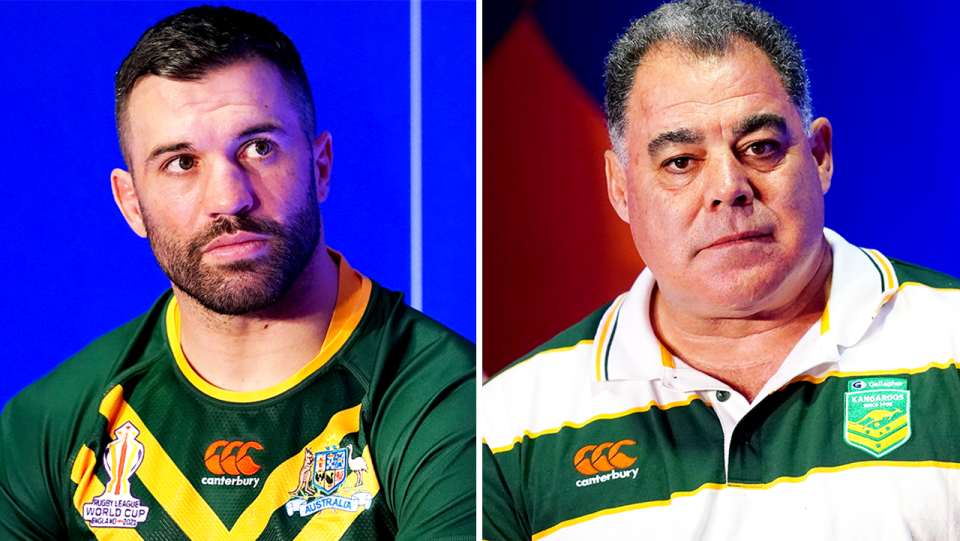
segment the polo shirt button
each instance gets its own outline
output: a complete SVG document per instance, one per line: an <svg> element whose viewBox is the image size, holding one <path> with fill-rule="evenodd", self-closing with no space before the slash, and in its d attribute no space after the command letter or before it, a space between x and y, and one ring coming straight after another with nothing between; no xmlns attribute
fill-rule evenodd
<svg viewBox="0 0 960 541"><path fill-rule="evenodd" d="M720 390L716 391L716 397L718 401L723 402L727 401L729 399L730 395L731 394L727 391L723 390Z"/></svg>

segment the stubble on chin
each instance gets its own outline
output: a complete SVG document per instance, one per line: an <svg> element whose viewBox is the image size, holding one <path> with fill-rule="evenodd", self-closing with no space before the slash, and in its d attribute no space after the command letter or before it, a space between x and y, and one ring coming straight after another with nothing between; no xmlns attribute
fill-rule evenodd
<svg viewBox="0 0 960 541"><path fill-rule="evenodd" d="M187 240L179 239L155 226L148 213L142 212L148 239L160 267L175 286L210 311L222 315L242 315L262 310L274 305L286 294L309 263L319 241L320 231L319 207L308 202L293 215L287 227L270 219L247 216L222 216L205 227ZM207 263L203 259L203 248L222 234L231 234L239 231L269 235L271 248L261 257L220 264Z"/></svg>

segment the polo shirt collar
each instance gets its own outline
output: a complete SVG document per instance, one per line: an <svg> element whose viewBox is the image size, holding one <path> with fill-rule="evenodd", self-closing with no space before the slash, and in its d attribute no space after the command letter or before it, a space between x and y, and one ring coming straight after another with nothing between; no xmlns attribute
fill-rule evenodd
<svg viewBox="0 0 960 541"><path fill-rule="evenodd" d="M618 297L604 315L597 329L593 343L594 379L599 381L664 379L665 375L681 369L685 372L693 369L685 366L674 366L677 362L656 337L650 321L650 301L656 281L649 269L644 269L629 291ZM857 343L866 332L882 306L896 293L899 284L890 261L876 250L864 250L850 244L833 231L825 228L824 233L832 251L833 263L830 292L827 305L820 322L820 335L839 347L849 347Z"/></svg>
<svg viewBox="0 0 960 541"><path fill-rule="evenodd" d="M839 347L851 347L861 339L884 304L889 301L898 290L900 285L891 262L877 250L864 249L851 245L833 231L825 228L825 234L833 253L833 269L830 294L824 315L821 320L821 334L832 333Z"/></svg>

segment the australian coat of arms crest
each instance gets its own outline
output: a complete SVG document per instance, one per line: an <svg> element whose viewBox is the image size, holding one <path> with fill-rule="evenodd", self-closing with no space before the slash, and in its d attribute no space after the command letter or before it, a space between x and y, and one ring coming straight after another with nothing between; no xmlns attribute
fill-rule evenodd
<svg viewBox="0 0 960 541"><path fill-rule="evenodd" d="M285 504L288 516L298 513L304 517L328 509L357 512L363 508L369 508L373 497L371 493L363 491L363 473L369 469L363 456L353 456L353 445L349 444L343 448L329 447L322 451L313 451L309 448L304 449L304 461L299 473L297 487L288 493L293 497ZM356 474L356 479L351 486L343 486L350 472Z"/></svg>
<svg viewBox="0 0 960 541"><path fill-rule="evenodd" d="M904 445L911 436L910 415L910 393L907 389L907 378L885 378L881 377L856 379L848 382L848 390L845 394L845 425L844 438L848 444L879 458Z"/></svg>

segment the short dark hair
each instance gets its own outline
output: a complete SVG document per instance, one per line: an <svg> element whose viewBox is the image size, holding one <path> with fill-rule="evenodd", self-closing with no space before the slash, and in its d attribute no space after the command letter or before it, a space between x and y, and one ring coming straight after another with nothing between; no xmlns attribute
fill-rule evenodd
<svg viewBox="0 0 960 541"><path fill-rule="evenodd" d="M652 13L634 21L614 45L606 61L606 95L605 104L608 130L614 150L622 163L627 157L623 138L626 125L626 104L633 86L637 70L643 57L655 46L663 42L671 43L698 55L721 56L729 50L737 37L758 47L767 57L780 77L786 92L799 111L805 130L809 131L812 119L812 111L808 79L801 50L790 31L770 14L760 8L732 0L686 0L663 5Z"/></svg>
<svg viewBox="0 0 960 541"><path fill-rule="evenodd" d="M129 97L137 81L143 76L152 75L175 80L188 81L201 79L212 71L255 58L262 58L274 64L282 74L284 87L290 95L299 114L302 127L308 138L312 139L316 128L315 110L309 83L298 52L292 41L271 22L258 15L224 6L203 5L189 8L166 18L144 32L136 44L121 64L115 78L116 118L121 151L128 166L132 166L125 144L126 121L125 116Z"/></svg>

